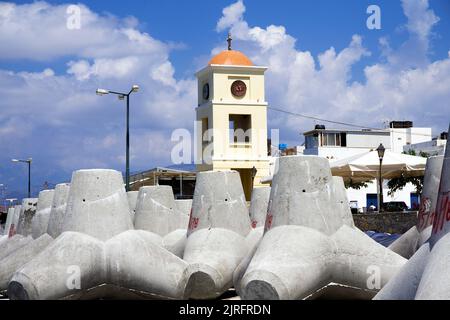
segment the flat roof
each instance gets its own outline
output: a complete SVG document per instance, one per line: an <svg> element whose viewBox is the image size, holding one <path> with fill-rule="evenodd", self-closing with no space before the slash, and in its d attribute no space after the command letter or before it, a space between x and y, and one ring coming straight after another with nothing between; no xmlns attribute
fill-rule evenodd
<svg viewBox="0 0 450 320"><path fill-rule="evenodd" d="M351 130L345 129L312 129L314 130L307 131L303 133L304 136L311 135L315 133L345 133L366 134L375 134L390 135L390 131L388 129L384 130L380 130L364 129L359 130L349 129Z"/></svg>

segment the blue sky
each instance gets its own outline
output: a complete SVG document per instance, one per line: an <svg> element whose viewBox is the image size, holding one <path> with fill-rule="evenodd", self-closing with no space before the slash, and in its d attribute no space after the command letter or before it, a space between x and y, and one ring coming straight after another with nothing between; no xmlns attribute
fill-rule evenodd
<svg viewBox="0 0 450 320"><path fill-rule="evenodd" d="M81 30L73 32L64 27L68 2L52 1L35 3L28 1L0 2L0 93L3 98L0 103L0 183L6 184L10 196L23 196L26 182L26 167L11 164L9 160L14 157L33 157L33 185L35 194L45 181L56 183L68 181L72 171L81 168L106 167L122 170L124 165L124 106L112 97L97 97L93 92L101 85L124 91L131 83L139 83L143 89L132 100L132 171L170 164L171 132L177 128L192 129L196 95L195 72L207 63L212 54L224 48L227 30L234 34L234 48L242 50L256 63L270 67L266 78L267 98L272 106L334 120L351 122L374 127L382 127L383 121L410 119L418 126L432 127L435 135L447 129L450 92L450 2L445 0L365 1L361 0L277 1L167 1L83 1L78 4L82 11ZM291 144L302 144L301 132L308 130L314 125L312 121L269 112L269 127L279 128L282 141ZM371 3L381 7L381 30L369 30L366 26L366 9Z"/></svg>
<svg viewBox="0 0 450 320"><path fill-rule="evenodd" d="M285 26L289 33L298 39L298 47L309 50L315 55L333 46L338 50L346 47L351 36L356 33L364 37L365 44L374 54L359 65L355 73L359 75L364 65L378 60L380 52L378 41L379 37L390 36L394 45L406 40L407 34L401 27L407 20L403 13L400 1L344 0L346 1L324 0L315 1L309 0L294 1L288 0L277 2L265 0L248 0L244 2L247 8L246 19L250 25L266 26L272 24ZM193 69L189 68L193 61L203 56L209 57L212 48L222 41L227 32L217 33L215 29L216 24L222 13L222 9L234 2L218 0L172 1L133 0L129 2L97 0L81 2L97 13L106 15L110 14L120 17L134 16L139 20L139 30L150 33L155 38L181 45L180 49L171 52L171 59L176 71L176 76L192 76ZM445 0L430 1L430 7L439 14L440 20L434 29L436 39L430 52L431 58L440 59L447 56L449 36L446 30L450 30L450 2ZM382 10L382 30L368 30L366 26L366 8L371 4L378 4ZM48 62L36 63L21 60L13 61L0 61L0 67L19 71L24 70L39 70L48 66ZM51 62L54 69L64 72L66 57ZM65 1L46 1L51 4L69 4ZM30 1L13 1L18 4L30 3Z"/></svg>

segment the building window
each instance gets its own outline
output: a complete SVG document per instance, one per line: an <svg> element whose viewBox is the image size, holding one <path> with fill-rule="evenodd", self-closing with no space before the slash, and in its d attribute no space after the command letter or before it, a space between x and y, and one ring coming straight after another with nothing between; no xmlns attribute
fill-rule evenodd
<svg viewBox="0 0 450 320"><path fill-rule="evenodd" d="M347 145L346 140L346 133L321 133L321 146L335 146L344 147Z"/></svg>
<svg viewBox="0 0 450 320"><path fill-rule="evenodd" d="M346 133L340 133L340 137L341 147L346 147L347 145L346 137Z"/></svg>
<svg viewBox="0 0 450 320"><path fill-rule="evenodd" d="M230 144L237 143L251 143L251 115L239 115L229 114L229 140Z"/></svg>

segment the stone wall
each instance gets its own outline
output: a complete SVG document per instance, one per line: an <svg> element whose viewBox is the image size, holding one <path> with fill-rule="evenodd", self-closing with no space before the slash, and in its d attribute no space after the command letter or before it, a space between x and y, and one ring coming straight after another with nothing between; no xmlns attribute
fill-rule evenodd
<svg viewBox="0 0 450 320"><path fill-rule="evenodd" d="M398 234L403 234L417 223L417 214L416 210L411 212L390 212L384 213L358 214L354 214L353 217L356 226L363 231L373 231L385 233Z"/></svg>

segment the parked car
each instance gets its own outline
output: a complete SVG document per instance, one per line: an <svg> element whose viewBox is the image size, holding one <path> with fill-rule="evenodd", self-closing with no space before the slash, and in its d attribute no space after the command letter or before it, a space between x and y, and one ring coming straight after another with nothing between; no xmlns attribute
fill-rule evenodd
<svg viewBox="0 0 450 320"><path fill-rule="evenodd" d="M358 212L358 202L356 201L350 201L349 204L352 214L357 214Z"/></svg>
<svg viewBox="0 0 450 320"><path fill-rule="evenodd" d="M401 201L389 201L391 202L384 203L383 206L384 211L391 212L399 212L408 210L408 207L405 202Z"/></svg>

